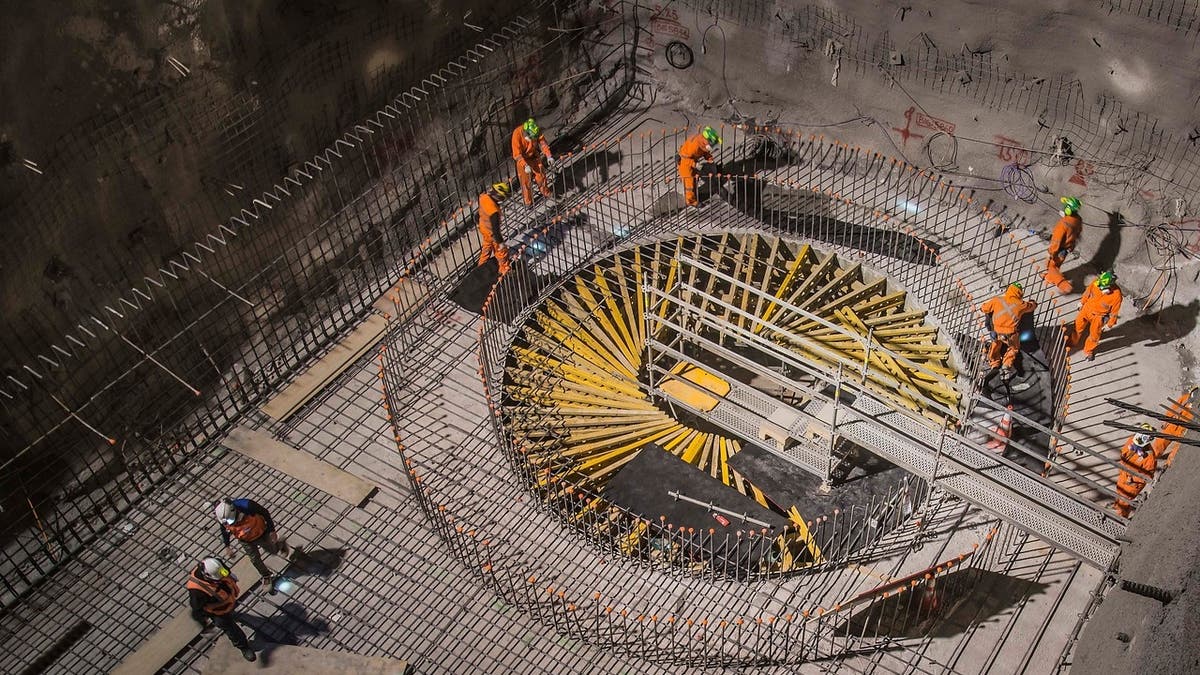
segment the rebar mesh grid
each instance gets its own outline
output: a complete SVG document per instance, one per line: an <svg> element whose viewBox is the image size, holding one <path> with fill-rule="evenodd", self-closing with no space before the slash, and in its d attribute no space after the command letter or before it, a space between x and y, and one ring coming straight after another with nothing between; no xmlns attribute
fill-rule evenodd
<svg viewBox="0 0 1200 675"><path fill-rule="evenodd" d="M537 13L516 19L351 128L319 155L295 169L178 257L155 266L111 264L110 277L136 283L119 297L95 301L95 311L58 324L67 336L52 335L58 328L41 329L45 344L10 345L20 370L6 373L0 394L9 441L0 472L8 507L19 516L5 523L5 555L0 559L4 604L10 604L48 572L105 531L109 524L252 407L285 382L310 358L320 354L372 309L370 303L399 277L414 245L463 198L461 191L487 174L498 174L509 145L504 120L531 107L531 97L548 86L558 62L578 59L594 66L565 85L583 92L573 110L579 130L594 123L595 114L623 97L628 53L621 13L610 13L588 31L546 32L537 27L566 19L561 6L546 4ZM485 77L495 88L496 100L481 100L467 84ZM69 462L47 463L34 460L43 448L53 448ZM411 139L420 136L434 139L427 152L410 153ZM449 217L454 228L466 222L462 213Z"/></svg>
<svg viewBox="0 0 1200 675"><path fill-rule="evenodd" d="M823 206L808 222L805 237L867 251L903 232L927 244L939 262L907 283L955 281L956 303L932 293L931 313L972 333L973 298L998 287L997 279L1024 279L1037 269L1037 250L969 194L901 162L807 134L778 129L722 128L721 174L709 177L712 186L722 183L721 197L697 211L682 211L673 192L676 179L671 155L688 130L638 130L564 158L557 201L545 208L509 207L507 218L525 232L518 255L531 273L509 273L493 291L487 307L505 320L482 324L480 377L493 398L514 327L560 281L633 242L661 239L672 232L707 231L743 216L748 204L736 196L749 183L783 186ZM646 658L716 664L800 661L821 653L813 635L773 634L770 622L790 613L821 612L820 601L835 603L844 579L816 574L790 587L781 581L775 590L807 606L751 602L752 592L722 586L719 593L685 571L627 557L615 540L587 534L590 544L558 533L565 523L541 502L579 498L535 489L533 505L514 486L523 466L495 418L497 400L489 400L490 423L476 398L462 418L479 420L453 435L451 451L433 431L442 425L413 429L412 420L427 414L411 409L413 385L438 386L417 356L430 348L405 325L395 325L380 363L392 422L416 494L453 552L488 586L558 630ZM1038 321L1055 381L1069 380L1057 306L1044 286L1028 280L1047 317ZM705 633L704 647L677 644L675 627L659 630L655 618L713 617L750 616L754 622L726 622L731 633ZM852 223L865 212L887 224L875 234L846 241L845 219ZM758 199L749 216L786 231L786 208L766 209ZM609 179L599 188L575 191L569 177L589 174L604 165ZM1052 448L1024 448L1033 459L1058 463ZM635 617L629 624L605 624L609 607ZM886 636L859 634L855 644L865 649ZM1069 398L1069 386L1059 386L1050 398L1061 406ZM854 649L850 643L830 639L829 652ZM575 620L582 607L599 612L599 619ZM811 645L818 651L780 649L780 644ZM1099 504L1085 507L1099 518L1107 518ZM456 265L438 262L429 269L460 269ZM974 392L968 397L980 406L984 397ZM460 377L469 377L469 366L459 365ZM764 581L747 587L761 593ZM619 174L609 163L619 156ZM914 536L911 526L899 538ZM414 302L410 294L396 303Z"/></svg>
<svg viewBox="0 0 1200 675"><path fill-rule="evenodd" d="M268 626L263 630L268 636L286 639L289 632L307 644L359 652L404 655L418 649L431 665L455 662L493 665L501 662L529 672L596 657L594 652L583 658L574 646L558 645L575 656L562 652L540 631L537 636L515 634L513 626L548 625L570 635L628 653L669 660L690 660L694 664L766 662L792 659L799 655L822 653L824 642L813 642L811 651L789 649L809 646L785 641L786 650L767 644L767 636L788 635L802 638L806 633L775 632L774 623L787 614L772 613L795 597L808 598L811 588L824 586L830 603L849 598L862 584L845 577L832 584L828 577L778 591L791 599L745 602L710 596L697 603L700 614L668 614L635 616L645 608L627 604L632 620L608 624L611 629L623 631L627 639L596 640L595 627L616 619L580 624L581 608L597 609L596 599L585 591L568 599L568 589L556 584L547 598L539 582L548 578L539 576L531 583L522 574L534 561L525 549L525 541L547 547L564 540L563 550L580 560L595 560L588 550L579 558L584 542L570 539L553 518L535 518L526 530L527 537L511 535L506 542L514 556L502 560L481 557L482 533L503 520L497 517L507 504L491 504L478 495L461 504L467 512L440 511L421 488L409 497L396 470L391 448L380 444L379 430L385 428L390 439L404 409L414 420L424 417L423 426L404 427L410 436L432 435L407 441L405 449L432 487L429 494L466 501L462 487L480 479L479 486L496 486L497 494L511 495L518 482L508 474L501 455L490 464L475 466L474 460L495 431L488 418L488 410L472 365L460 370L477 349L470 320L460 319L461 325L447 319L459 315L444 299L445 292L455 287L474 259L475 250L468 217L476 183L485 182L463 177L456 181L445 175L436 182L436 202L426 204L383 176L379 185L351 200L306 193L310 211L315 216L337 207L345 220L362 220L356 209L382 216L399 209L407 214L400 222L400 230L429 216L445 226L413 253L407 245L417 240L388 244L397 232L388 226L362 240L369 250L372 243L404 263L399 269L407 280L421 284L425 292L404 296L396 314L413 317L392 328L386 353L392 364L385 376L391 401L392 424L385 424L378 410L373 416L364 401L376 399L368 386L377 382L373 368L356 368L325 397L311 403L305 414L284 425L269 425L274 432L297 443L316 446L311 452L359 473L378 477L395 488L368 517L331 505L328 517L301 513L297 520L309 518L335 532L328 541L336 543L354 542L348 548L368 550L374 544L382 547L353 562L358 570L384 569L392 559L428 560L433 569L412 576L416 588L424 589L415 603L387 603L382 598L391 591L386 584L361 584L345 578L324 589L302 584L304 613L282 601L275 607L261 606L263 616L282 614L293 622L280 633ZM1006 274L1017 269L1026 270L1037 246L1022 241L1020 222L1007 225L994 215L962 215L961 202L971 203L971 197L958 193L938 178L879 156L803 134L785 133L782 141L777 130L749 130L754 137L771 136L774 144L806 157L806 165L841 176L835 188L819 182L805 184L806 176L788 174L792 169L786 161L773 168L757 167L758 174L731 172L728 177L734 181L769 176L768 183L791 190L807 190L825 205L825 213L813 234L836 240L838 222L865 222L867 210L874 217L901 223L888 236L909 226L925 241L958 244L961 259L945 253L940 269L953 269L963 283L968 308L973 295L988 292ZM647 235L702 228L694 215L654 215L654 205L677 187L671 155L680 140L681 130L671 133L631 135L585 146L583 152L565 156L568 171L560 174L556 189L569 197L547 213L524 213L514 208L514 219L535 234L525 256L549 275L561 278L583 262L606 252L628 239L632 230ZM250 388L244 407L261 400L262 395L286 379L307 358L318 353L358 317L374 295L372 287L359 289L359 297L348 296L346 303L359 306L357 314L349 310L338 328L325 328L325 335L310 339L308 348L302 338L292 352L281 355L257 373L218 376L235 382L233 388ZM356 137L345 137L332 149L337 153L302 169L312 175L324 174L341 161L362 161L371 175L371 162L387 165L389 160L378 158L401 152L360 131ZM350 620L349 627L326 639L312 632L314 624L337 624L338 607L379 602L382 613L421 604L420 613L396 622ZM668 644L690 617L730 617L731 626L718 626L724 646L684 646ZM877 555L893 554L879 565L896 573L909 570L917 563L902 553L913 541L932 534L914 523L880 545ZM470 580L481 580L502 597L511 598L528 612L518 612L515 605L480 602L455 608L444 600L455 595ZM514 648L504 657L465 646L467 641L493 640L498 647L515 647L528 639L537 642L537 654L524 660ZM470 411L460 419L447 421L437 416L438 400L422 400L423 393L446 397L446 384L464 397L452 411ZM343 307L333 300L324 306L311 294L323 287L315 282L292 298L307 304L308 316L318 317L333 307ZM671 592L696 588L678 577L661 575L652 577L668 590L656 589L655 602L668 607ZM204 650L212 641L207 638L198 642L172 666L173 673L201 666ZM828 640L831 651L849 647L851 635L838 635L831 617L815 635ZM1053 395L1057 407L1069 398L1069 378L1064 361L1056 364L1055 382L1062 383ZM337 246L323 254L297 255L294 273L304 274L307 266L326 257L337 257ZM628 38L622 36L609 56L617 66L627 67L626 58L637 49L626 50ZM1006 536L1022 540L999 548L1010 566L1025 539L1005 528ZM926 566L957 559L957 553L944 542L938 554L924 562ZM44 632L28 640L28 655L52 642L57 636ZM969 524L943 514L950 506L931 504L930 519L946 518L956 523L951 530ZM483 136L499 138L484 141L484 147L503 146L507 127ZM742 130L724 130L733 147L748 147L748 139L738 137ZM232 286L236 293L255 286L284 296L256 278L242 286ZM93 667L119 659L120 650L111 644L105 661L92 658ZM916 655L927 641L891 643ZM304 322L303 317L279 331L279 335L290 339ZM394 270L381 262L371 269L392 283ZM857 639L863 643L865 636L886 641L891 636L864 629ZM210 279L209 293L223 297L222 302L237 302L216 289L224 290ZM734 648L748 633L757 636L751 649ZM480 174L500 178L508 173L495 164ZM870 201L861 193L878 180L883 184ZM332 179L332 193L359 194ZM186 472L199 465L194 455L179 462ZM595 109L600 110L614 90L600 91ZM869 596L872 609L889 607L881 597ZM634 166L622 165L618 176L605 173L615 163L628 162ZM485 484L477 472L486 469L498 469ZM342 233L345 223L332 219L325 225ZM495 622L455 620L467 616L491 617ZM462 159L453 150L439 150L441 158ZM773 217L761 208L752 217L760 221ZM1055 344L1052 330L1040 336L1046 344ZM584 180L603 174L603 178L585 189ZM429 646L438 636L451 636L447 643ZM160 476L148 471L147 482L163 482ZM396 541L414 542L406 548L389 547ZM739 590L743 599L763 589ZM417 514L429 519L430 526L418 525ZM144 635L153 626L138 624L137 631ZM649 665L636 663L637 672L650 672ZM428 228L413 226L412 233L428 234ZM991 558L981 569L1003 565ZM350 439L351 444L331 444L330 439ZM425 175L435 175L438 167L434 161ZM177 589L167 587L163 594L177 597ZM790 167L780 176L770 176L782 166ZM176 276L184 276L179 267L167 267ZM897 203L889 189L906 197ZM360 143L357 154L344 146ZM354 234L344 234L343 241L355 242ZM183 539L201 542L201 533ZM467 563L463 570L444 563ZM919 619L922 615L905 612L901 616ZM936 229L946 222L954 224L945 231ZM405 507L421 503L424 512ZM916 215L908 212L909 203L918 207ZM619 569L627 569L627 562L614 561ZM166 476L174 468L169 465L160 471ZM446 546L455 560L446 560ZM276 476L256 476L268 482ZM334 407L333 414L323 408L326 404ZM364 126L382 134L373 124ZM420 351L425 359L411 358ZM181 437L195 430L182 429ZM173 458L166 445L163 454ZM426 105L431 115L438 109ZM377 116L377 124L388 124ZM473 518L484 517L481 525ZM1020 250L1025 243L1031 250ZM322 541L318 534L311 540Z"/></svg>

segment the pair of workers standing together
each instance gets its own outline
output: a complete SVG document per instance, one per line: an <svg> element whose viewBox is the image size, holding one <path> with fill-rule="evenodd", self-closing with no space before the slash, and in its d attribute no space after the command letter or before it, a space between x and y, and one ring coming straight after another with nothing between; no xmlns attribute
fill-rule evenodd
<svg viewBox="0 0 1200 675"><path fill-rule="evenodd" d="M247 661L255 661L257 657L245 633L232 615L241 594L241 589L229 563L225 559L233 556L232 541L237 540L262 578L263 585L273 593L276 574L264 563L263 552L283 556L290 562L303 555L302 551L293 548L279 535L269 511L254 501L246 498L236 499L225 498L213 504L213 514L218 521L224 549L224 557L208 556L199 561L192 570L186 584L193 618L204 628L210 623L222 630Z"/></svg>

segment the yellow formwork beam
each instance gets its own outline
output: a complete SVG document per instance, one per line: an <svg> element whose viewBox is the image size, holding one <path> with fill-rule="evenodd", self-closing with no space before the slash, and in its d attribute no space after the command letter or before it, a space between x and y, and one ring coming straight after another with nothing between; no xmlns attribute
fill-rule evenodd
<svg viewBox="0 0 1200 675"><path fill-rule="evenodd" d="M819 261L804 279L786 299L787 304L798 305L798 300L811 288L823 284L826 277L832 273L832 271L838 269L838 260L836 255L831 254L823 260Z"/></svg>
<svg viewBox="0 0 1200 675"><path fill-rule="evenodd" d="M795 279L803 277L802 268L807 269L811 268L811 259L813 255L809 246L806 244L798 251L779 286L774 293L775 299L781 299ZM761 316L765 321L769 321L780 305L772 300ZM752 331L756 334L760 333L764 327L762 323L756 323Z"/></svg>
<svg viewBox="0 0 1200 675"><path fill-rule="evenodd" d="M799 512L797 508L793 505L788 512L789 519L796 529L798 534L798 538L802 541L812 557L813 563L817 564L824 561L819 547L809 529L805 520Z"/></svg>
<svg viewBox="0 0 1200 675"><path fill-rule="evenodd" d="M641 345L635 339L631 332L631 328L625 314L617 303L617 299L602 271L597 264L595 282L603 297L604 305L607 309L612 325L616 327L615 338L619 338L619 344L630 359L631 363L636 362L640 364Z"/></svg>
<svg viewBox="0 0 1200 675"><path fill-rule="evenodd" d="M598 341L606 345L613 354L617 358L626 366L631 377L636 375L640 361L640 354L633 352L627 344L621 343L618 331L608 316L603 310L603 304L598 301L584 282L581 277L576 277L575 282L578 298L583 301L582 308L598 321L602 330L592 332L593 337Z"/></svg>
<svg viewBox="0 0 1200 675"><path fill-rule="evenodd" d="M763 279L756 285L760 289L775 288L773 281L779 270L777 263L779 259L779 252L781 248L787 250L781 238L773 236L769 250L766 255ZM757 295L752 316L761 317L766 299L763 295Z"/></svg>

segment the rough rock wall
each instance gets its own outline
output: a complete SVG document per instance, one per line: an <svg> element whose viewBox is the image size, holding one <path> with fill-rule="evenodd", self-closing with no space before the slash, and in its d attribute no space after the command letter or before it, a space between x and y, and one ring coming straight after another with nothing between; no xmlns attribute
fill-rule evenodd
<svg viewBox="0 0 1200 675"><path fill-rule="evenodd" d="M11 4L0 22L0 99L8 102L0 112L0 311L13 332L4 339L10 352L50 339L102 290L126 275L136 279L139 266L151 268L201 232L206 232L295 163L309 158L365 109L411 77L431 70L480 33L464 27L463 16L484 27L514 2L411 0L183 0L165 3L148 0L116 0L104 3L73 1ZM0 366L13 367L13 359L0 356Z"/></svg>

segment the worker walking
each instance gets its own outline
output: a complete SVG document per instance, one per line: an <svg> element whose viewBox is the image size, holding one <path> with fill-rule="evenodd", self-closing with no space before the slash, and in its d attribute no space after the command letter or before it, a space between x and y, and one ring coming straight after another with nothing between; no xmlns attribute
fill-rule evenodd
<svg viewBox="0 0 1200 675"><path fill-rule="evenodd" d="M1115 283L1115 276L1112 272L1106 271L1101 273L1094 282L1088 285L1081 298L1081 307L1074 324L1074 337L1076 345L1083 338L1083 351L1088 361L1094 360L1095 351L1100 341L1101 333L1110 329L1116 325L1123 298L1121 290Z"/></svg>
<svg viewBox="0 0 1200 675"><path fill-rule="evenodd" d="M1128 518L1132 510L1132 502L1145 487L1148 481L1152 480L1157 469L1157 459L1152 448L1152 440L1153 426L1148 423L1143 423L1138 426L1144 431L1135 434L1127 440L1120 453L1121 467L1117 482L1117 497L1113 505L1120 516Z"/></svg>
<svg viewBox="0 0 1200 675"><path fill-rule="evenodd" d="M552 194L547 184L545 167L555 161L540 128L533 118L529 118L519 127L513 131L511 141L513 158L515 162L525 205L532 205L533 200L532 184L535 180L544 198L550 198Z"/></svg>
<svg viewBox="0 0 1200 675"><path fill-rule="evenodd" d="M285 540L278 536L274 523L268 511L260 505L252 500L244 498L236 499L224 498L215 504L214 514L220 525L220 531L227 558L232 556L231 538L238 540L256 569L262 575L265 586L272 587L275 574L265 563L261 552L284 556L290 561L301 552L297 549L292 549Z"/></svg>
<svg viewBox="0 0 1200 675"><path fill-rule="evenodd" d="M1072 285L1061 272L1061 267L1069 254L1075 251L1082 228L1082 221L1078 214L1081 207L1080 199L1073 197L1062 197L1060 200L1063 206L1060 217L1053 230L1048 252L1047 268L1044 277L1047 282L1057 287L1062 294L1070 293L1073 289Z"/></svg>
<svg viewBox="0 0 1200 675"><path fill-rule="evenodd" d="M186 584L188 590L192 616L200 625L202 630L208 627L209 622L221 629L246 660L252 662L256 660L256 654L250 647L246 634L231 615L240 595L240 589L237 580L224 560L214 557L206 557L198 563L192 571Z"/></svg>
<svg viewBox="0 0 1200 675"><path fill-rule="evenodd" d="M703 162L713 162L713 156L712 152L714 145L722 143L722 139L711 126L705 126L701 132L687 139L680 147L678 153L679 158L678 171L684 187L685 203L689 206L699 206L699 200L696 192L698 171Z"/></svg>
<svg viewBox="0 0 1200 675"><path fill-rule="evenodd" d="M506 274L510 268L509 255L501 229L501 210L499 204L510 196L511 188L509 184L501 182L494 184L479 196L478 210L479 214L478 227L481 239L481 251L477 265L484 265L490 257L495 257L498 263L500 275Z"/></svg>
<svg viewBox="0 0 1200 675"><path fill-rule="evenodd" d="M1010 284L1002 295L998 295L984 302L980 308L985 318L985 324L989 332L990 341L987 351L987 359L991 369L1001 368L1002 379L1008 380L1013 376L1016 359L1020 352L1020 325L1022 317L1036 309L1036 302L1023 300L1023 285L1015 282Z"/></svg>

